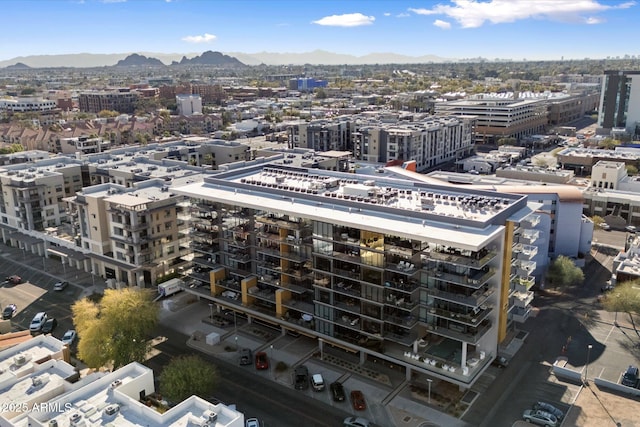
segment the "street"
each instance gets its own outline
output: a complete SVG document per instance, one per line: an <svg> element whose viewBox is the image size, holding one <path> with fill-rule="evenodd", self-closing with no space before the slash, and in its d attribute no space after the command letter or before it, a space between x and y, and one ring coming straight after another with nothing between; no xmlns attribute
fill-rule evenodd
<svg viewBox="0 0 640 427"><path fill-rule="evenodd" d="M263 426L280 426L284 427L340 425L343 419L351 414L349 404L345 403L343 409L329 405L302 393L283 386L259 375L255 371L253 365L241 367L193 350L186 345L188 336L159 324L156 334L169 338L154 348L160 352L145 363L154 370L156 382L163 367L174 357L186 354L197 354L204 359L216 365L219 378L214 397L228 404L235 404L239 410L245 414L245 418L256 417L263 421ZM59 324L52 334L60 339L67 329L72 329L71 306L83 292L82 287L71 284L63 291L53 292L53 284L59 280L41 271L42 265L32 267L20 264L21 258L11 257L11 253L0 254L0 277L19 275L24 282L17 285L0 284L0 303L2 307L12 303L17 305L18 312L12 320L12 330L28 330L32 318L37 312L46 311L50 317L55 317ZM52 259L44 263L55 263Z"/></svg>

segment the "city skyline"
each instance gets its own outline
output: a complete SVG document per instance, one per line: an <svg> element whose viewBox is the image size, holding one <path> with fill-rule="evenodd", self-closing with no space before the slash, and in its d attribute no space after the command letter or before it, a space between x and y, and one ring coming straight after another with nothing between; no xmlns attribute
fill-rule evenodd
<svg viewBox="0 0 640 427"><path fill-rule="evenodd" d="M85 53L108 54L128 52L189 53L211 50L227 53L257 53L261 52L300 53L322 50L335 53L362 56L373 53L390 53L412 56L432 55L449 59L474 58L525 60L549 60L615 57L635 54L626 40L633 40L633 24L639 14L640 7L636 1L597 0L569 1L559 0L466 0L370 2L360 1L260 2L255 0L203 2L188 0L57 0L39 2L3 1L4 16L10 16L0 37L0 60L33 55L51 55Z"/></svg>

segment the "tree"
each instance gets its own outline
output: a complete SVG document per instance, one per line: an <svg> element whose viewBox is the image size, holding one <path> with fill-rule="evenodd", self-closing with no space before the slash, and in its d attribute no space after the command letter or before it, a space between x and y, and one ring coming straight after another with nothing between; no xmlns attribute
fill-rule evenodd
<svg viewBox="0 0 640 427"><path fill-rule="evenodd" d="M614 312L622 312L628 315L636 333L636 334L640 335L636 327L633 316L635 314L640 314L640 288L636 287L640 282L637 280L635 281L629 281L618 284L615 288L607 293L603 300L603 306L607 311Z"/></svg>
<svg viewBox="0 0 640 427"><path fill-rule="evenodd" d="M116 111L112 110L102 110L96 115L100 118L111 118L119 116L120 113Z"/></svg>
<svg viewBox="0 0 640 427"><path fill-rule="evenodd" d="M133 288L125 288L121 290L107 289L99 302L93 302L86 298L75 303L72 307L73 322L79 335L78 350L79 358L92 368L98 368L112 363L114 369L125 365L133 361L141 362L145 360L149 349L148 337L155 327L158 320L158 307L152 300L154 294L148 290Z"/></svg>
<svg viewBox="0 0 640 427"><path fill-rule="evenodd" d="M626 170L628 175L630 176L637 175L638 173L638 168L634 165L626 165Z"/></svg>
<svg viewBox="0 0 640 427"><path fill-rule="evenodd" d="M217 381L217 373L215 367L202 359L196 355L185 355L172 359L170 363L163 369L159 379L159 389L162 395L175 402L179 402L184 400L194 394L203 397L210 395Z"/></svg>
<svg viewBox="0 0 640 427"><path fill-rule="evenodd" d="M498 144L498 145L502 146L503 145L515 145L517 141L517 139L512 137L504 137L497 140Z"/></svg>
<svg viewBox="0 0 640 427"><path fill-rule="evenodd" d="M600 216L596 215L594 215L591 219L596 227L599 227L603 222L604 224L604 219Z"/></svg>
<svg viewBox="0 0 640 427"><path fill-rule="evenodd" d="M551 264L547 273L547 279L556 287L558 286L563 287L581 284L584 280L584 274L582 270L576 266L570 258L565 256L561 255Z"/></svg>

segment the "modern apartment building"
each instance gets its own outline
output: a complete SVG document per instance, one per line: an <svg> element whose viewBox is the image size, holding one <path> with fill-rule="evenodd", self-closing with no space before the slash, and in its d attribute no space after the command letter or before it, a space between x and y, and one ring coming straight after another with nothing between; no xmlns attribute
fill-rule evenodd
<svg viewBox="0 0 640 427"><path fill-rule="evenodd" d="M138 98L138 94L127 90L123 91L116 90L110 91L100 91L80 93L78 99L80 111L84 112L97 113L104 110L117 111L124 114L130 114L134 112L136 102Z"/></svg>
<svg viewBox="0 0 640 427"><path fill-rule="evenodd" d="M370 356L403 367L409 380L413 372L427 374L469 388L497 354L498 345L517 324L528 319L533 293L536 248L540 218L524 196L437 185L381 176L364 176L284 165L262 164L227 171L207 178L202 182L172 188L173 192L191 198L194 260L193 278L210 285L208 290L187 289L221 307L245 314L253 321L263 322L318 338L318 347L331 346L358 353L363 361Z"/></svg>
<svg viewBox="0 0 640 427"><path fill-rule="evenodd" d="M177 105L179 115L188 116L202 114L202 99L199 95L183 94L178 94L175 98Z"/></svg>
<svg viewBox="0 0 640 427"><path fill-rule="evenodd" d="M474 119L469 117L429 116L431 117L413 122L389 124L368 124L364 126L357 126L353 136L353 147L354 159L372 162L416 161L416 171L421 172L445 163L452 162L469 155L473 150L473 143Z"/></svg>
<svg viewBox="0 0 640 427"><path fill-rule="evenodd" d="M355 125L354 121L346 117L341 117L330 120L317 120L306 123L300 123L295 126L290 127L289 141L294 141L294 146L302 148L307 148L319 151L352 151L352 137Z"/></svg>
<svg viewBox="0 0 640 427"><path fill-rule="evenodd" d="M523 98L516 94L509 93L505 94L481 94L465 99L435 103L435 114L446 114L458 116L475 116L475 144L497 144L498 139L510 137L520 139L533 135L544 133L548 123L547 112L547 100L542 98Z"/></svg>
<svg viewBox="0 0 640 427"><path fill-rule="evenodd" d="M600 101L598 124L600 127L608 129L619 128L624 128L629 135L633 137L640 135L640 71L605 70Z"/></svg>

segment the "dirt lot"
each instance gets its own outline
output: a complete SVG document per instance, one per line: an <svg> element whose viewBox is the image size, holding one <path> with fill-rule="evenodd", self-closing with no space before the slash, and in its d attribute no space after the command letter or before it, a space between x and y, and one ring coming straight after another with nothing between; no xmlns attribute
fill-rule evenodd
<svg viewBox="0 0 640 427"><path fill-rule="evenodd" d="M591 383L588 387L584 387L581 391L574 405L567 415L563 423L564 426L588 427L591 426L614 426L627 427L640 426L640 401L636 398L623 396L611 393L603 389L599 389L595 384Z"/></svg>

